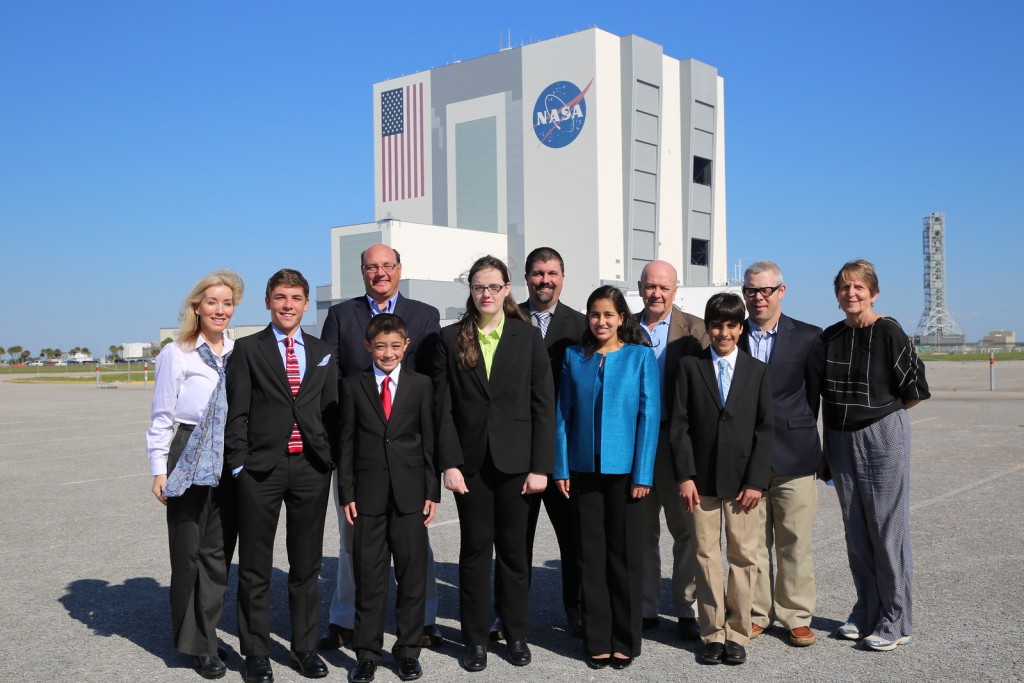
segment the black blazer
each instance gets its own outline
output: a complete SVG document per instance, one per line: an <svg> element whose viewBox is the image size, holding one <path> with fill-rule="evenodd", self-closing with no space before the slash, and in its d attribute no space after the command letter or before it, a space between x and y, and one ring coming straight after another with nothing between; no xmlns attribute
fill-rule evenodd
<svg viewBox="0 0 1024 683"><path fill-rule="evenodd" d="M549 322L547 332L543 339L550 360L554 385L556 392L560 382L561 371L566 349L581 342L582 335L588 326L587 317L583 314L559 302ZM519 305L520 309L527 318L531 317L530 303L526 302Z"/></svg>
<svg viewBox="0 0 1024 683"><path fill-rule="evenodd" d="M380 515L387 511L390 487L393 491L395 505L401 513L408 514L422 510L425 500L440 501L440 484L434 461L433 393L431 379L405 367L403 362L389 420L385 419L373 370L369 369L357 376L345 377L341 389L341 421L339 478L339 499L345 504L355 501L359 514Z"/></svg>
<svg viewBox="0 0 1024 683"><path fill-rule="evenodd" d="M228 412L225 434L225 468L230 471L240 466L255 472L272 471L286 449L293 425L297 422L302 433L304 453L315 463L321 464L327 471L337 464L338 387L335 360L330 346L312 335L302 334L306 356L306 369L298 393L293 397L288 382L285 366L272 328L268 325L264 330L238 340L228 362L226 384Z"/></svg>
<svg viewBox="0 0 1024 683"><path fill-rule="evenodd" d="M322 340L332 345L337 358L340 378L360 374L369 366L371 359L364 346L365 330L372 316L366 296L361 295L330 307L322 329ZM403 359L403 368L410 368L429 376L431 371L440 327L438 311L433 306L405 297L399 293L395 302L394 313L403 319L408 329L410 344Z"/></svg>
<svg viewBox="0 0 1024 683"><path fill-rule="evenodd" d="M693 477L699 494L729 499L735 498L745 485L768 488L772 460L773 416L770 373L768 366L746 354L739 353L726 406L722 407L710 350L705 350L697 357L682 358L675 374L673 406L670 429L671 452L679 479Z"/></svg>
<svg viewBox="0 0 1024 683"><path fill-rule="evenodd" d="M782 315L779 320L775 339L768 365L771 370L771 378L774 414L774 442L772 471L782 476L801 476L817 473L821 462L822 452L817 425L820 402L820 393L824 369L824 351L821 328ZM748 319L738 346L742 352L749 353L750 331Z"/></svg>
<svg viewBox="0 0 1024 683"><path fill-rule="evenodd" d="M554 458L554 425L555 399L549 359L539 331L527 322L506 317L503 333L494 357L489 379L482 358L475 369L463 369L458 365L456 340L459 325L451 325L441 331L434 372L435 403L439 470L458 467L468 474L478 471L489 451L496 469L507 474L535 473L552 474Z"/></svg>

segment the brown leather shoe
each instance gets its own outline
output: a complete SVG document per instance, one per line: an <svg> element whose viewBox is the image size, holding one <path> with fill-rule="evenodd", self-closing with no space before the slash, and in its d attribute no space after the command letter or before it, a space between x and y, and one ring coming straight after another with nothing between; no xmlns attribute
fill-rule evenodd
<svg viewBox="0 0 1024 683"><path fill-rule="evenodd" d="M764 632L765 628L755 623L752 623L751 628L751 632L750 639L752 640L760 635Z"/></svg>
<svg viewBox="0 0 1024 683"><path fill-rule="evenodd" d="M813 644L816 640L815 634L806 626L802 626L797 628L789 630L789 638L790 644L796 647L805 647Z"/></svg>

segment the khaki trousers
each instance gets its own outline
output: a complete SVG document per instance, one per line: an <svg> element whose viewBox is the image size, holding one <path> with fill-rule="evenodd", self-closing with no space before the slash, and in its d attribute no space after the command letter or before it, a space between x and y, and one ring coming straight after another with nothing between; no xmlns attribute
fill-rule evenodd
<svg viewBox="0 0 1024 683"><path fill-rule="evenodd" d="M752 622L767 629L775 619L788 630L810 625L815 608L816 596L812 550L812 532L817 510L817 488L815 475L783 476L773 474L770 483L758 508L760 516L760 540L757 556L757 577L752 610ZM775 566L771 561L771 550L774 544Z"/></svg>
<svg viewBox="0 0 1024 683"><path fill-rule="evenodd" d="M732 641L744 646L748 643L751 633L751 602L757 574L756 561L759 532L759 515L757 510L743 513L735 500L703 496L693 513L697 546L697 601L702 640L706 643ZM721 544L721 532L724 521L728 566L727 588L723 591Z"/></svg>

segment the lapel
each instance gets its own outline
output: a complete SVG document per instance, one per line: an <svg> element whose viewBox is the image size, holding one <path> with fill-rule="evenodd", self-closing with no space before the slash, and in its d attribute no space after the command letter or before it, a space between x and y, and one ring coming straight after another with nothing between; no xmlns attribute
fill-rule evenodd
<svg viewBox="0 0 1024 683"><path fill-rule="evenodd" d="M669 343L677 340L685 336L687 332L682 311L678 306L673 305L668 338Z"/></svg>
<svg viewBox="0 0 1024 683"><path fill-rule="evenodd" d="M516 369L516 360L514 356L518 343L516 325L506 317L503 333L496 349L492 364L491 375L495 377L499 383L507 367ZM483 361L478 365L485 382L487 381ZM485 385L489 393L489 383ZM523 323L529 325L531 323Z"/></svg>
<svg viewBox="0 0 1024 683"><path fill-rule="evenodd" d="M316 371L317 366L322 357L319 358L315 357L315 352L311 340L307 335L303 335L303 346L306 362L305 370L296 398L302 396L305 389L312 382L311 378Z"/></svg>
<svg viewBox="0 0 1024 683"><path fill-rule="evenodd" d="M737 357L730 388L729 398L726 402L730 405L741 399L733 397L745 394L744 388L751 377L751 366L756 360L748 354L738 353Z"/></svg>
<svg viewBox="0 0 1024 683"><path fill-rule="evenodd" d="M388 421L384 415L380 397L377 389L377 385L374 373L371 371L364 372L360 383L374 412L386 427ZM393 400L392 405L392 411L394 413L395 403ZM396 401L402 394L399 394L395 396Z"/></svg>
<svg viewBox="0 0 1024 683"><path fill-rule="evenodd" d="M564 336L564 324L567 318L566 313L563 309L565 305L560 302L556 307L554 313L549 321L548 329L544 339L546 348L550 348L554 342Z"/></svg>
<svg viewBox="0 0 1024 683"><path fill-rule="evenodd" d="M476 366L472 371L472 373L478 382L483 393L486 397L490 395L488 378L482 350L480 347L478 336L474 338L474 343L476 343L479 355L479 361ZM501 346L500 342L496 351L494 360L492 362L492 372L494 366L501 351ZM507 333L507 328L503 335ZM473 334L478 335L478 331Z"/></svg>
<svg viewBox="0 0 1024 683"><path fill-rule="evenodd" d="M711 396L713 403L721 410L723 409L719 387L714 368L714 360L711 354L710 350L705 350L700 357L700 361L697 365L700 373ZM732 393L730 390L730 397Z"/></svg>
<svg viewBox="0 0 1024 683"><path fill-rule="evenodd" d="M769 367L774 367L778 356L784 353L785 346L779 346L779 340L787 337L792 328L791 320L784 315L781 315L776 327L776 333L768 363ZM740 351L753 357L750 353L750 346L752 339L750 323L749 317L744 323L743 330L740 341Z"/></svg>
<svg viewBox="0 0 1024 683"><path fill-rule="evenodd" d="M371 318L371 313L369 303L365 294L357 297L355 304L352 308L353 315L355 318L357 326L356 329L361 331L365 330Z"/></svg>
<svg viewBox="0 0 1024 683"><path fill-rule="evenodd" d="M278 380L280 386L290 398L291 392L287 377L287 373L282 355L278 348L278 344L272 326L268 325L261 334L258 345L272 373Z"/></svg>

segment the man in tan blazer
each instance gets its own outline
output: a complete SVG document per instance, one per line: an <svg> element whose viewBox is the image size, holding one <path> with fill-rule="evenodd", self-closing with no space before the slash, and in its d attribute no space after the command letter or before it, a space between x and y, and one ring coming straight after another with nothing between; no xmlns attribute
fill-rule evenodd
<svg viewBox="0 0 1024 683"><path fill-rule="evenodd" d="M662 385L663 402L652 494L646 497L647 519L645 525L644 594L643 623L646 630L658 626L661 576L660 545L661 513L664 509L666 524L673 538L672 596L680 637L686 640L697 640L700 636L700 629L696 619L695 578L697 569L692 515L686 512L677 492L677 474L674 470L669 445L669 421L671 414L671 387L682 357L698 355L711 344L703 320L682 310L673 304L677 290L677 273L672 265L664 261L652 261L644 267L638 286L644 301L644 309L636 318L651 340L658 361Z"/></svg>

